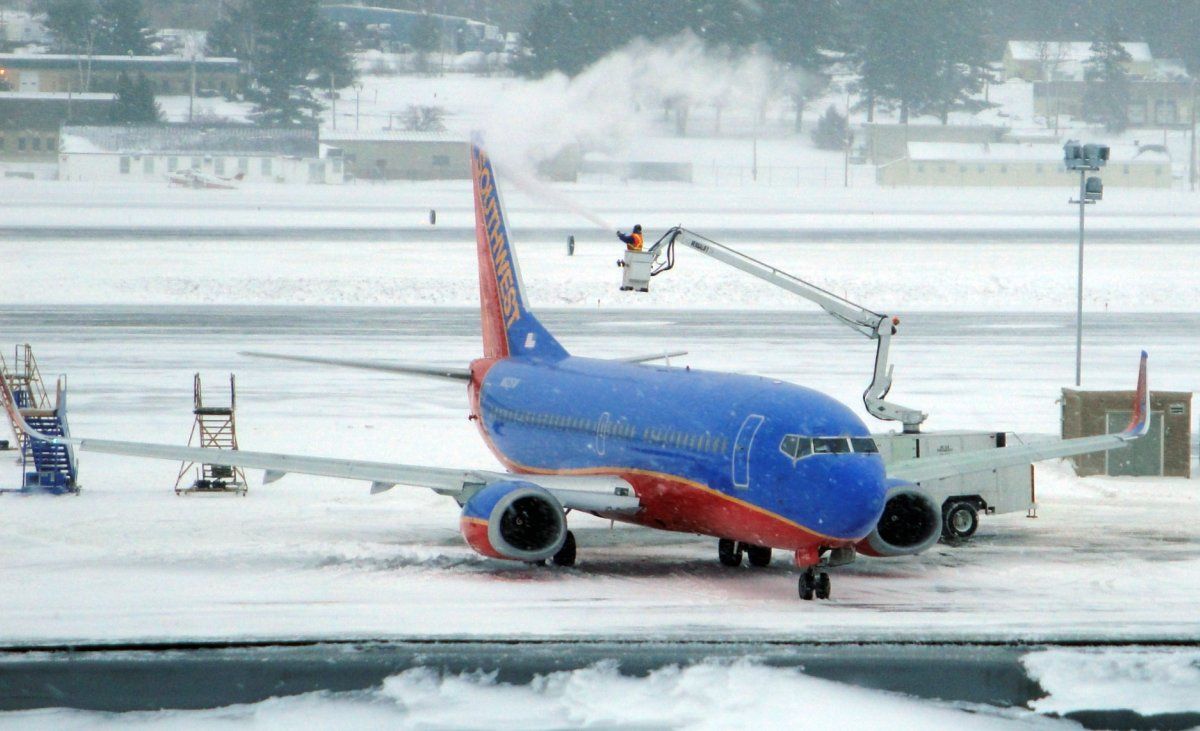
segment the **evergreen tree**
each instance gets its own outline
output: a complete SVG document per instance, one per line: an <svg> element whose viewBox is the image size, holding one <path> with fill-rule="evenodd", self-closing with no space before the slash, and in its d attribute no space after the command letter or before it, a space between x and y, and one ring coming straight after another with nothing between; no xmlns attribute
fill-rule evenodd
<svg viewBox="0 0 1200 731"><path fill-rule="evenodd" d="M440 25L436 18L426 13L419 16L412 29L410 39L415 58L416 71L424 73L429 69L429 54L440 49L442 42L442 34Z"/></svg>
<svg viewBox="0 0 1200 731"><path fill-rule="evenodd" d="M868 114L868 121L873 121L876 104L883 102L893 102L899 105L901 123L907 123L910 114L931 99L930 82L935 74L935 61L931 48L937 28L930 28L923 0L868 0L861 5L858 25L860 29L853 57L861 79L860 84Z"/></svg>
<svg viewBox="0 0 1200 731"><path fill-rule="evenodd" d="M85 92L90 90L91 65L90 58L94 54L99 25L98 14L98 7L95 0L43 0L39 7L45 15L45 25L53 35L53 49L59 52L76 55L79 81L77 89Z"/></svg>
<svg viewBox="0 0 1200 731"><path fill-rule="evenodd" d="M155 100L152 83L140 73L136 81L131 80L127 74L123 72L118 77L114 102L109 113L112 123L121 125L153 123L161 121L161 110Z"/></svg>
<svg viewBox="0 0 1200 731"><path fill-rule="evenodd" d="M355 81L356 75L347 40L338 28L323 18L318 11L318 0L236 0L226 4L209 37L209 51L215 54L235 56L245 64L250 86L245 95L256 104L255 118L263 124L292 125L311 122L322 107L316 96L316 91L349 86Z"/></svg>
<svg viewBox="0 0 1200 731"><path fill-rule="evenodd" d="M985 84L993 80L988 57L985 30L991 26L990 7L979 0L940 0L931 7L943 21L936 24L938 31L936 38L931 39L934 75L929 79L926 101L920 106L919 111L937 116L943 124L947 124L950 112L958 110L976 112L991 105L977 98Z"/></svg>
<svg viewBox="0 0 1200 731"><path fill-rule="evenodd" d="M150 30L143 12L142 0L99 0L96 17L97 27L95 49L97 54L116 55L150 55Z"/></svg>
<svg viewBox="0 0 1200 731"><path fill-rule="evenodd" d="M957 109L979 109L981 105L975 97L989 77L985 31L987 24L986 8L980 0L868 0L861 6L860 30L853 56L861 78L861 88L871 121L876 103L889 102L898 104L901 123L907 123L911 114L934 113L945 122L950 111Z"/></svg>
<svg viewBox="0 0 1200 731"><path fill-rule="evenodd" d="M812 133L812 138L816 148L828 150L842 150L848 145L852 138L847 118L838 112L834 106L830 105L823 116L819 120L817 126Z"/></svg>
<svg viewBox="0 0 1200 731"><path fill-rule="evenodd" d="M98 6L95 0L42 0L40 8L45 15L45 26L53 36L52 48L58 52L76 54L93 54L98 26Z"/></svg>
<svg viewBox="0 0 1200 731"><path fill-rule="evenodd" d="M1128 108L1130 100L1130 88L1126 66L1132 59L1120 40L1122 33L1116 22L1107 24L1101 36L1091 44L1092 57L1085 63L1085 89L1083 101L1084 118L1088 121L1102 123L1109 132L1123 132L1129 125Z"/></svg>
<svg viewBox="0 0 1200 731"><path fill-rule="evenodd" d="M786 79L782 90L791 97L796 109L794 131L798 133L802 130L804 108L810 95L824 87L825 81L823 73L828 63L827 52L840 50L846 44L839 31L843 24L841 7L837 0L769 0L763 3L760 34L774 58L791 72Z"/></svg>

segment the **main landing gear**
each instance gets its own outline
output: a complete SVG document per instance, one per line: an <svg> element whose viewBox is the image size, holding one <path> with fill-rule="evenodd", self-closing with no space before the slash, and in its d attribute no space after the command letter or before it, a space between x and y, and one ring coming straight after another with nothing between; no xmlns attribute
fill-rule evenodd
<svg viewBox="0 0 1200 731"><path fill-rule="evenodd" d="M720 539L718 543L718 557L721 564L728 567L739 567L742 563L744 554L748 557L750 565L754 567L767 567L771 562L772 548L765 546L760 546L733 541L732 539Z"/></svg>
<svg viewBox="0 0 1200 731"><path fill-rule="evenodd" d="M824 572L817 572L814 567L809 567L800 575L798 588L800 598L807 601L814 599L829 599L831 591L831 582L828 574Z"/></svg>
<svg viewBox="0 0 1200 731"><path fill-rule="evenodd" d="M577 552L576 541L572 531L568 530L563 545L559 550L551 559L552 563L557 566L570 567L575 565Z"/></svg>

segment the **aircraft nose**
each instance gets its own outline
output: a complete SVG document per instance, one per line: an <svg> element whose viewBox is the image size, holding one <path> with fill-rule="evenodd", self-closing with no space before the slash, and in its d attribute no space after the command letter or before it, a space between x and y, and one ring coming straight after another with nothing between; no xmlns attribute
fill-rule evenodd
<svg viewBox="0 0 1200 731"><path fill-rule="evenodd" d="M840 455L826 459L806 460L814 467L806 477L805 493L810 497L804 511L807 527L826 536L848 539L856 539L866 536L873 530L883 511L886 495L886 472L881 458L876 455Z"/></svg>

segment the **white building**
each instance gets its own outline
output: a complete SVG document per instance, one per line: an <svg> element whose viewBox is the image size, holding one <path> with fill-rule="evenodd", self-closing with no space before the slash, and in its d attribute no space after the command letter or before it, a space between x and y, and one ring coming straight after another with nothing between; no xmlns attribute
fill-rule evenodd
<svg viewBox="0 0 1200 731"><path fill-rule="evenodd" d="M42 22L43 16L35 15L22 11L0 8L0 41L11 44L42 44L50 42L50 35Z"/></svg>
<svg viewBox="0 0 1200 731"><path fill-rule="evenodd" d="M337 184L344 182L343 160L339 148L319 144L316 128L266 128L244 125L147 125L143 126L64 126L60 134L59 153L59 179L75 181L168 181L172 174L192 170L204 175L250 183Z"/></svg>
<svg viewBox="0 0 1200 731"><path fill-rule="evenodd" d="M1012 40L1007 42L1002 60L1004 80L1019 78L1027 81L1082 80L1087 63L1092 57L1091 42L1024 41ZM1149 44L1142 42L1121 42L1130 59L1126 64L1126 71L1135 78L1145 78L1153 75L1155 62Z"/></svg>
<svg viewBox="0 0 1200 731"><path fill-rule="evenodd" d="M1079 173L1066 171L1063 161L1063 150L1061 144L1023 143L989 143L985 144L909 142L906 157L877 167L877 181L884 186L951 186L1029 187L1048 186L1070 189L1079 185ZM1159 146L1113 145L1108 165L1097 173L1108 187L1168 188L1173 184L1170 156Z"/></svg>

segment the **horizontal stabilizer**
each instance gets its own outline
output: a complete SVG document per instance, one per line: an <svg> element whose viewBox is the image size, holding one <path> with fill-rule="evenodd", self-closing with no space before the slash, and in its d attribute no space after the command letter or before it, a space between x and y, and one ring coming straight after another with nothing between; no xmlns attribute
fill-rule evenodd
<svg viewBox="0 0 1200 731"><path fill-rule="evenodd" d="M471 374L468 368L407 363L394 363L381 361L323 358L318 357L243 351L241 355L252 357L345 367L382 372L440 378L454 380L470 380Z"/></svg>
<svg viewBox="0 0 1200 731"><path fill-rule="evenodd" d="M667 351L659 353L633 356L628 356L614 359L620 362L631 363L644 363L659 360L667 360L673 357L678 357L687 355L688 351L682 350L676 351Z"/></svg>

